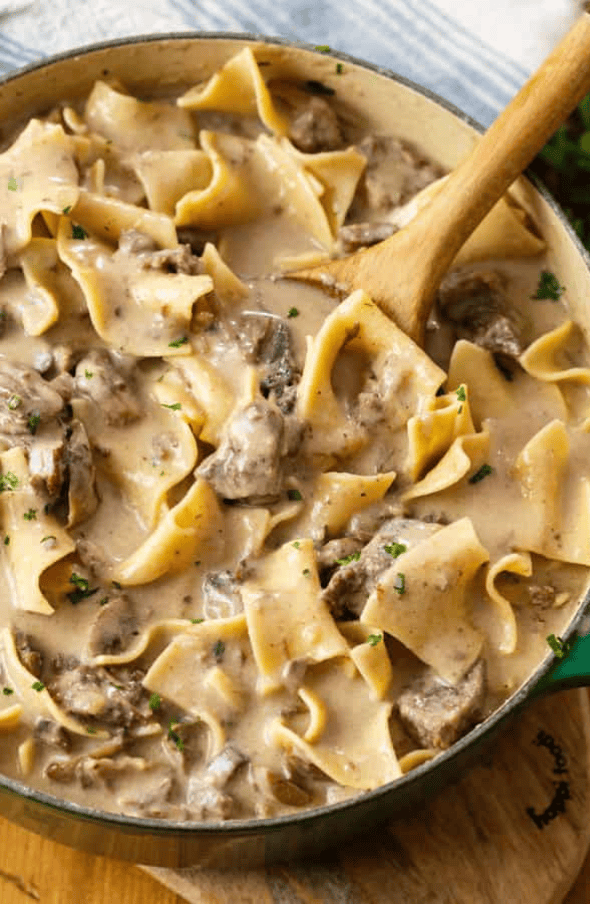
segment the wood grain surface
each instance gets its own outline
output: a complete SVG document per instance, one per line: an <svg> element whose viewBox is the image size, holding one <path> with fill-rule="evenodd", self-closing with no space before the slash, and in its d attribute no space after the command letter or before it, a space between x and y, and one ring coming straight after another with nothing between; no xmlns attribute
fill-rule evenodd
<svg viewBox="0 0 590 904"><path fill-rule="evenodd" d="M572 691L535 705L526 713L517 730L501 741L494 753L494 764L484 763L429 807L430 829L426 837L423 822L391 824L377 856L375 844L339 861L329 860L314 871L278 869L243 876L161 871L158 878L185 893L183 897L132 865L80 853L41 838L0 819L0 903L5 904L183 904L188 901L204 904L267 904L271 902L328 904L353 882L356 896L345 899L351 903L362 901L378 904L405 902L492 904L590 904L590 857L579 871L590 837L590 734L588 730L588 705L579 692ZM554 722L554 736L566 753L572 795L563 813L540 831L527 816L518 831L515 827L526 802L540 814L548 777L538 773L548 752L530 744L538 725L548 728L548 720ZM465 807L477 804L478 793L493 803L489 809L467 813ZM400 857L407 877L405 890L399 880ZM420 852L408 869L408 852ZM422 882L419 892L410 889L410 882ZM453 813L457 824L444 824ZM462 802L463 813L457 812L458 802Z"/></svg>

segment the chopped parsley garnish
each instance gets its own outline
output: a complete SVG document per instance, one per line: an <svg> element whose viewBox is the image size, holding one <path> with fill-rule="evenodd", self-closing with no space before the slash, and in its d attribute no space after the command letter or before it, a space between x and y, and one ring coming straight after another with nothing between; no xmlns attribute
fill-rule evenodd
<svg viewBox="0 0 590 904"><path fill-rule="evenodd" d="M109 601L109 600L108 596L105 596L101 598L99 602L99 605L102 606L106 605Z"/></svg>
<svg viewBox="0 0 590 904"><path fill-rule="evenodd" d="M202 563L201 564L201 560L196 560L194 563L194 565L199 568Z"/></svg>
<svg viewBox="0 0 590 904"><path fill-rule="evenodd" d="M395 591L400 595L404 593L406 589L405 584L405 575L402 573L398 573L394 582L393 586Z"/></svg>
<svg viewBox="0 0 590 904"><path fill-rule="evenodd" d="M299 314L299 310L295 307L291 307L288 312L288 317L291 318L297 317Z"/></svg>
<svg viewBox="0 0 590 904"><path fill-rule="evenodd" d="M555 634L551 634L546 638L547 642L557 658L562 658L571 650L571 642L566 642L560 637L556 637Z"/></svg>
<svg viewBox="0 0 590 904"><path fill-rule="evenodd" d="M5 696L9 696L13 694L14 692L13 688L5 687L3 689L3 693Z"/></svg>
<svg viewBox="0 0 590 904"><path fill-rule="evenodd" d="M43 543L47 541L56 541L56 539L55 535L47 535L42 538L40 542Z"/></svg>
<svg viewBox="0 0 590 904"><path fill-rule="evenodd" d="M305 568L302 572L303 576L308 577L311 575L311 572L309 568Z"/></svg>
<svg viewBox="0 0 590 904"><path fill-rule="evenodd" d="M112 582L112 586L116 589L121 590L121 584L117 581L113 580Z"/></svg>
<svg viewBox="0 0 590 904"><path fill-rule="evenodd" d="M35 435L39 424L41 419L39 412L33 412L29 417L27 422L27 426L29 431L32 435Z"/></svg>
<svg viewBox="0 0 590 904"><path fill-rule="evenodd" d="M85 378L88 379L92 378L93 376L93 372L89 371L90 370L85 369Z"/></svg>
<svg viewBox="0 0 590 904"><path fill-rule="evenodd" d="M173 741L178 750L181 752L184 750L184 742L178 733L173 730L173 726L179 724L176 720L171 720L169 724L168 731L168 739Z"/></svg>
<svg viewBox="0 0 590 904"><path fill-rule="evenodd" d="M479 470L472 475L469 479L469 483L472 484L478 483L493 472L493 468L488 464L486 463L481 466Z"/></svg>
<svg viewBox="0 0 590 904"><path fill-rule="evenodd" d="M337 75L338 74L339 75L343 73L343 67L342 63L338 62L336 65L335 70Z"/></svg>
<svg viewBox="0 0 590 904"><path fill-rule="evenodd" d="M89 234L80 226L72 223L72 238L81 240L86 238Z"/></svg>
<svg viewBox="0 0 590 904"><path fill-rule="evenodd" d="M328 45L316 45L314 49L322 53L330 53L332 48Z"/></svg>
<svg viewBox="0 0 590 904"><path fill-rule="evenodd" d="M70 578L70 582L77 588L66 595L70 602L75 605L82 600L90 597L98 591L98 587L90 589L88 580L73 572Z"/></svg>
<svg viewBox="0 0 590 904"><path fill-rule="evenodd" d="M5 535L4 540L4 545L7 546L10 544L10 539L9 535Z"/></svg>
<svg viewBox="0 0 590 904"><path fill-rule="evenodd" d="M354 561L358 561L360 559L361 553L360 551L356 551L344 557L337 559L335 563L342 566L347 565Z"/></svg>
<svg viewBox="0 0 590 904"><path fill-rule="evenodd" d="M68 215L70 213L71 209L71 205L67 205L67 206L63 208L62 212L64 215Z"/></svg>
<svg viewBox="0 0 590 904"><path fill-rule="evenodd" d="M10 410L14 410L18 409L22 402L21 398L17 395L12 395L8 400L7 405Z"/></svg>
<svg viewBox="0 0 590 904"><path fill-rule="evenodd" d="M4 474L0 475L0 492L11 490L15 489L18 485L18 478L12 471L8 471Z"/></svg>
<svg viewBox="0 0 590 904"><path fill-rule="evenodd" d="M367 639L367 643L372 646L375 646L384 639L382 634L370 634Z"/></svg>
<svg viewBox="0 0 590 904"><path fill-rule="evenodd" d="M97 733L97 729L91 726L87 726L86 731L87 729L87 733L93 735Z"/></svg>
<svg viewBox="0 0 590 904"><path fill-rule="evenodd" d="M216 660L220 661L225 651L225 643L221 640L217 640L213 648L213 653Z"/></svg>
<svg viewBox="0 0 590 904"><path fill-rule="evenodd" d="M149 707L152 711L156 711L161 705L161 698L157 693L153 693L149 699Z"/></svg>
<svg viewBox="0 0 590 904"><path fill-rule="evenodd" d="M296 501L301 501L303 497L301 493L298 489L292 488L287 490L287 495L289 500Z"/></svg>
<svg viewBox="0 0 590 904"><path fill-rule="evenodd" d="M191 618L190 621L193 624L199 624L204 622L204 618Z"/></svg>
<svg viewBox="0 0 590 904"><path fill-rule="evenodd" d="M456 394L458 401L462 402L466 401L466 395L465 388L462 384L456 391Z"/></svg>
<svg viewBox="0 0 590 904"><path fill-rule="evenodd" d="M292 545L295 549L299 549L300 547L300 541L297 540L292 543Z"/></svg>
<svg viewBox="0 0 590 904"><path fill-rule="evenodd" d="M36 520L37 516L37 510L32 508L30 508L24 513L23 518L28 521L31 521Z"/></svg>
<svg viewBox="0 0 590 904"><path fill-rule="evenodd" d="M394 542L390 545L386 545L383 547L385 552L392 556L393 558L397 558L408 550L406 545Z"/></svg>
<svg viewBox="0 0 590 904"><path fill-rule="evenodd" d="M45 686L41 681L37 681L32 684L32 689L38 692L44 691L45 687Z"/></svg>
<svg viewBox="0 0 590 904"><path fill-rule="evenodd" d="M555 274L549 271L541 271L536 292L532 297L535 299L546 299L558 301L565 287L560 284Z"/></svg>
<svg viewBox="0 0 590 904"><path fill-rule="evenodd" d="M184 336L172 341L167 346L173 348L178 348L187 343L188 341L188 336Z"/></svg>
<svg viewBox="0 0 590 904"><path fill-rule="evenodd" d="M16 178L12 177L10 177L8 181L8 185L7 186L9 191L17 191L18 187L18 184Z"/></svg>
<svg viewBox="0 0 590 904"><path fill-rule="evenodd" d="M181 403L177 402L175 403L169 404L161 403L162 407L164 407L171 410L178 411L176 410L181 410Z"/></svg>

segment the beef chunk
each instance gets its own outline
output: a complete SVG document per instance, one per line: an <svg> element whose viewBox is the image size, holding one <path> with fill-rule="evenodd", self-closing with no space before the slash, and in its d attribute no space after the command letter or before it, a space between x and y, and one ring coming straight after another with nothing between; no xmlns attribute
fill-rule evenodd
<svg viewBox="0 0 590 904"><path fill-rule="evenodd" d="M313 96L308 99L306 104L298 110L290 125L289 136L293 144L302 151L308 153L316 153L322 151L332 150L342 147L343 141L342 131L336 114L328 102L321 97Z"/></svg>
<svg viewBox="0 0 590 904"><path fill-rule="evenodd" d="M190 244L180 244L174 248L158 250L155 241L149 236L137 230L128 230L121 233L118 252L121 254L136 257L142 268L160 270L171 273L179 273L191 275L203 274L204 269L200 259L194 255Z"/></svg>
<svg viewBox="0 0 590 904"><path fill-rule="evenodd" d="M110 785L113 778L134 772L146 772L150 767L146 760L140 757L121 756L113 757L94 757L90 755L86 755L67 759L60 759L49 762L44 773L52 780L65 784L77 781L85 788Z"/></svg>
<svg viewBox="0 0 590 904"><path fill-rule="evenodd" d="M379 211L383 213L403 204L418 192L443 174L441 168L433 164L415 149L396 138L380 136L368 136L359 144L358 149L367 159L367 165L361 185L365 195L365 202L370 211Z"/></svg>
<svg viewBox="0 0 590 904"><path fill-rule="evenodd" d="M218 494L224 499L254 501L275 499L280 495L283 479L281 458L283 449L283 418L275 408L263 401L257 401L235 414L229 422L225 436L216 451L204 460L195 473L207 480Z"/></svg>
<svg viewBox="0 0 590 904"><path fill-rule="evenodd" d="M190 777L187 786L187 804L195 819L212 818L222 820L229 819L234 813L236 803L232 796L214 787L203 785L197 777Z"/></svg>
<svg viewBox="0 0 590 904"><path fill-rule="evenodd" d="M284 414L288 414L293 410L296 399L296 387L301 375L294 359L291 330L282 320L267 320L269 327L259 349L259 361L266 365L266 372L259 386L264 397L271 397Z"/></svg>
<svg viewBox="0 0 590 904"><path fill-rule="evenodd" d="M60 493L66 474L66 462L65 458L66 444L64 436L49 439L41 438L33 444L29 452L28 466L32 485L38 491L45 492L50 498L55 499Z"/></svg>
<svg viewBox="0 0 590 904"><path fill-rule="evenodd" d="M28 635L18 631L15 636L15 644L20 660L26 669L30 672L37 678L41 677L44 661L43 654L33 646L33 639Z"/></svg>
<svg viewBox="0 0 590 904"><path fill-rule="evenodd" d="M114 595L110 595L106 604L100 606L90 629L87 648L90 655L94 656L105 654L119 653L126 649L137 632L138 620L131 603L125 595L118 593Z"/></svg>
<svg viewBox="0 0 590 904"><path fill-rule="evenodd" d="M13 363L0 356L0 433L12 444L30 445L40 425L52 421L64 408L64 400L60 394L34 370L23 365Z"/></svg>
<svg viewBox="0 0 590 904"><path fill-rule="evenodd" d="M331 568L337 565L338 560L344 559L351 555L360 553L363 543L355 537L344 537L332 540L323 545L317 555L317 563L320 570Z"/></svg>
<svg viewBox="0 0 590 904"><path fill-rule="evenodd" d="M93 400L99 407L108 424L115 426L121 426L136 420L141 416L141 406L130 375L125 372L121 364L105 349L96 349L89 352L78 364L75 371L75 394Z"/></svg>
<svg viewBox="0 0 590 904"><path fill-rule="evenodd" d="M454 325L458 338L467 339L494 353L516 359L524 349L520 326L517 321L515 312L509 310L505 294L505 281L500 274L492 271L464 271L458 270L447 275L441 284L438 295L438 304L443 316Z"/></svg>
<svg viewBox="0 0 590 904"><path fill-rule="evenodd" d="M207 574L203 584L203 599L204 603L203 610L206 618L225 618L234 616L243 611L243 603L239 588L239 584L234 574L229 571L220 571Z"/></svg>
<svg viewBox="0 0 590 904"><path fill-rule="evenodd" d="M262 395L266 398L271 398L283 413L288 414L293 410L296 398L296 387L300 377L300 371L295 360L291 330L285 321L273 316L255 315L249 314L243 316L237 325L236 336L247 360L265 367L260 386Z"/></svg>
<svg viewBox="0 0 590 904"><path fill-rule="evenodd" d="M406 731L423 748L446 749L467 732L480 717L486 691L486 672L484 660L478 660L464 677L457 685L451 685L438 676L433 670L429 670L417 679L399 695L396 706L401 721Z"/></svg>
<svg viewBox="0 0 590 904"><path fill-rule="evenodd" d="M377 223L364 222L346 225L340 228L339 233L339 237L344 251L348 253L352 252L361 247L365 247L373 245L386 239L398 231L398 227L389 223Z"/></svg>
<svg viewBox="0 0 590 904"><path fill-rule="evenodd" d="M47 746L59 748L68 751L71 747L71 740L67 731L59 724L49 719L40 717L35 723L33 733L33 737Z"/></svg>
<svg viewBox="0 0 590 904"><path fill-rule="evenodd" d="M322 595L335 617L342 617L351 613L359 616L376 583L382 573L394 564L394 557L384 548L398 542L409 548L412 544L407 537L417 535L421 541L440 529L435 525L430 525L412 519L394 518L384 523L374 537L362 550L360 558L338 568L331 578Z"/></svg>
<svg viewBox="0 0 590 904"><path fill-rule="evenodd" d="M65 459L69 479L68 488L68 527L74 526L88 518L95 512L98 505L98 499L95 486L96 474L88 437L84 426L79 420L73 420L66 448Z"/></svg>
<svg viewBox="0 0 590 904"><path fill-rule="evenodd" d="M112 677L105 669L79 665L69 670L58 674L48 686L49 691L66 711L76 717L90 720L97 723L115 727L128 728L138 723L146 722L151 714L147 704L147 696L139 680L123 676Z"/></svg>
<svg viewBox="0 0 590 904"><path fill-rule="evenodd" d="M239 767L248 761L248 757L231 745L227 745L217 756L215 756L208 765L205 771L205 779L208 784L215 788L220 789L224 788L236 772Z"/></svg>

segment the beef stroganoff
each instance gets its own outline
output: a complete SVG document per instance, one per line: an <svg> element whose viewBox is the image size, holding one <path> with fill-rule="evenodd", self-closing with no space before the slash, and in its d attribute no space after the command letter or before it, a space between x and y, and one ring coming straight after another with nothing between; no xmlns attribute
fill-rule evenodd
<svg viewBox="0 0 590 904"><path fill-rule="evenodd" d="M515 201L502 199L466 244L440 289L422 350L360 290L341 301L280 277L282 272L380 241L407 223L445 179L442 169L396 137L366 133L323 83L274 77L267 82L252 49L245 48L207 81L171 99L138 99L117 82L98 81L83 104L61 106L27 123L0 155L0 443L2 772L62 798L113 812L175 820L220 820L278 815L329 803L388 783L450 746L514 692L563 631L586 585L590 553L590 454L587 355L580 330L567 316L567 277L549 270L544 242Z"/></svg>

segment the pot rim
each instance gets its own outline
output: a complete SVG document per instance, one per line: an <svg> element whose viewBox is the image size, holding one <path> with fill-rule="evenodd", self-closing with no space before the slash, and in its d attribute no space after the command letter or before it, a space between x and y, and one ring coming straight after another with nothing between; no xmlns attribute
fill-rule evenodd
<svg viewBox="0 0 590 904"><path fill-rule="evenodd" d="M100 826L132 830L137 833L170 837L174 836L199 835L203 837L235 838L278 832L287 825L303 828L323 819L326 815L353 810L358 804L378 800L422 781L423 776L453 759L477 743L530 698L539 682L546 677L556 664L556 657L548 650L547 655L515 693L483 721L479 723L451 747L391 782L370 791L362 791L342 801L291 814L267 818L231 820L216 822L178 821L122 815L85 806L63 799L0 774L0 787L11 795L40 804L53 811L57 811ZM12 71L0 77L0 88L29 74L59 62L109 49L168 41L236 41L296 48L341 62L346 62L387 78L415 91L438 105L481 134L485 128L469 115L431 90L387 68L334 49L324 50L302 41L244 32L185 31L166 33L153 33L113 39L81 46L49 56ZM528 173L536 190L557 216L590 272L590 256L563 211L537 176ZM590 588L581 601L564 635L564 640L572 638L583 620L590 612Z"/></svg>

